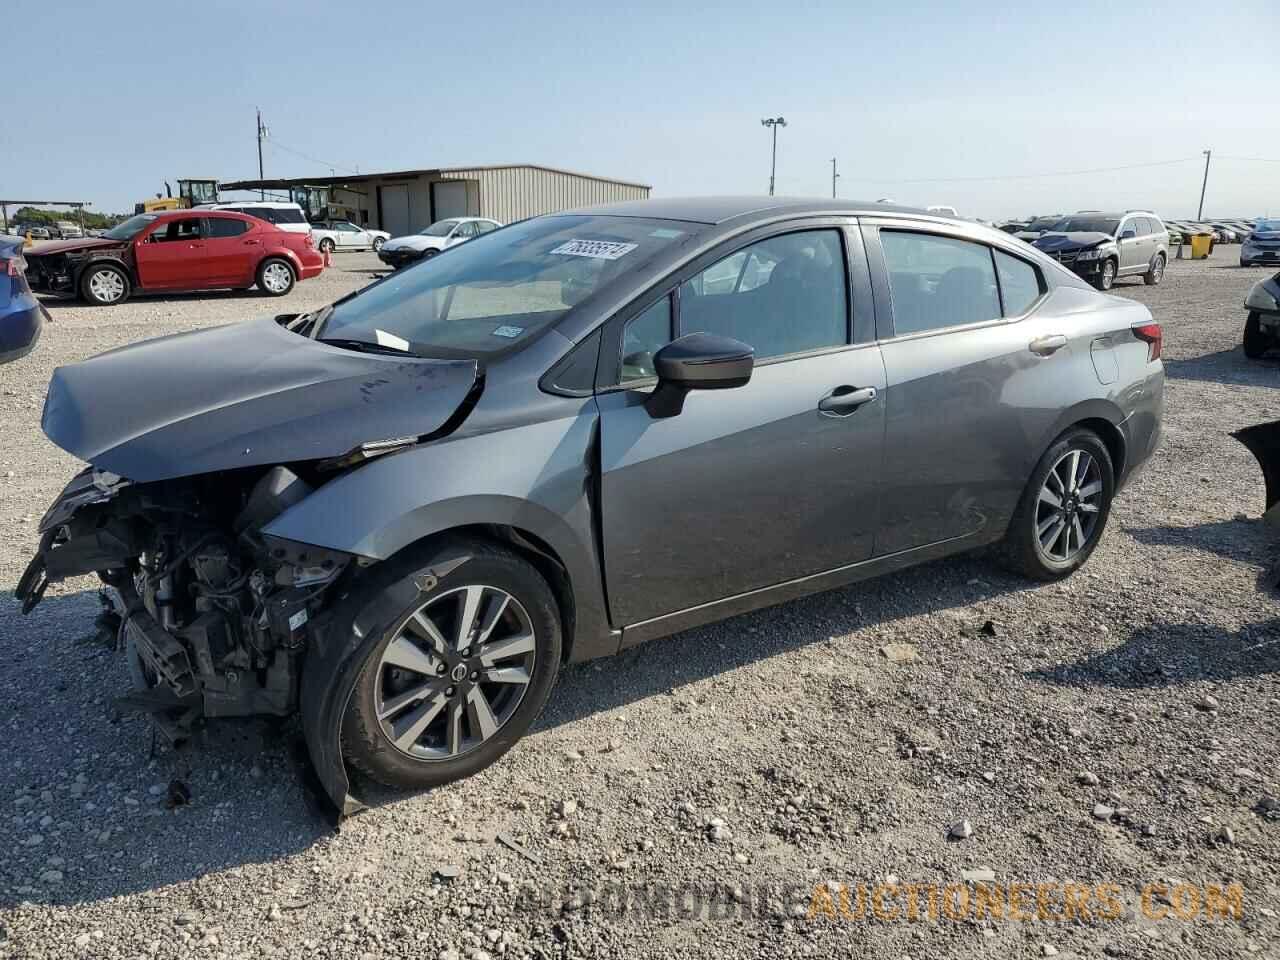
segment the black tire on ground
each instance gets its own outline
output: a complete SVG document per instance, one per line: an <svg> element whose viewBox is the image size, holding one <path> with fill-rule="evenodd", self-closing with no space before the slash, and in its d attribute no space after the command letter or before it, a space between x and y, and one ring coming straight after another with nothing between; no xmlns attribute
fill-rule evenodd
<svg viewBox="0 0 1280 960"><path fill-rule="evenodd" d="M1243 335L1243 350L1246 358L1255 359L1262 357L1272 345L1272 338L1261 330L1260 317L1257 312L1250 312L1247 318Z"/></svg>
<svg viewBox="0 0 1280 960"><path fill-rule="evenodd" d="M554 685L560 665L562 644L560 616L552 590L536 569L511 549L486 541L472 540L448 543L452 555L459 548L472 558L444 577L427 593L412 592L411 604L397 611L393 624L370 649L342 721L342 752L347 762L376 781L395 788L416 789L438 786L470 776L494 763L522 737L540 713ZM504 591L527 613L535 639L535 658L522 699L496 732L461 755L445 759L418 759L399 749L383 730L376 711L383 681L379 667L383 653L402 627L423 606L462 587L480 585ZM441 546L409 556L392 571L384 572L378 590L385 596L395 584L411 580L440 556Z"/></svg>
<svg viewBox="0 0 1280 960"><path fill-rule="evenodd" d="M321 253L331 253L335 250L335 245L332 239L324 238L319 243L318 248Z"/></svg>
<svg viewBox="0 0 1280 960"><path fill-rule="evenodd" d="M423 252L419 258L419 261L425 261L433 258L438 255L440 251L433 249L428 249Z"/></svg>
<svg viewBox="0 0 1280 960"><path fill-rule="evenodd" d="M1096 433L1084 427L1072 427L1058 437L1039 460L1024 490L999 550L1002 560L1007 567L1032 579L1048 581L1065 578L1081 567L1088 559L1104 532L1115 490L1114 468L1108 449ZM1073 451L1079 451L1090 456L1097 465L1101 485L1096 520L1082 547L1063 560L1051 559L1041 547L1036 525L1045 521L1038 514L1052 512L1052 505L1046 503L1041 511L1041 493L1051 470Z"/></svg>
<svg viewBox="0 0 1280 960"><path fill-rule="evenodd" d="M288 294L296 283L296 275L293 267L287 260L277 257L269 257L259 265L256 275L256 284L260 291L268 296L276 297Z"/></svg>
<svg viewBox="0 0 1280 960"><path fill-rule="evenodd" d="M113 264L97 264L86 269L80 279L79 292L82 300L92 305L105 306L120 304L128 299L132 291L132 285L128 274L120 267Z"/></svg>
<svg viewBox="0 0 1280 960"><path fill-rule="evenodd" d="M1163 277L1165 266L1165 259L1163 254L1157 254L1150 264L1149 269L1143 278L1146 285L1158 285L1161 281Z"/></svg>
<svg viewBox="0 0 1280 960"><path fill-rule="evenodd" d="M1102 264L1098 273L1094 278L1092 282L1095 287L1100 290L1107 291L1112 288L1116 276L1117 268L1115 259L1107 259Z"/></svg>
<svg viewBox="0 0 1280 960"><path fill-rule="evenodd" d="M372 249L375 253L379 251L385 242L384 238L376 237L372 243Z"/></svg>

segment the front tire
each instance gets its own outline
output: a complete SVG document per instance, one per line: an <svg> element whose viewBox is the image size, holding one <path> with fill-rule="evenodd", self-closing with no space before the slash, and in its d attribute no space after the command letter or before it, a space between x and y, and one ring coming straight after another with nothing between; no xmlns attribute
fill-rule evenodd
<svg viewBox="0 0 1280 960"><path fill-rule="evenodd" d="M384 238L378 237L372 241L372 250L376 253L380 251L385 241Z"/></svg>
<svg viewBox="0 0 1280 960"><path fill-rule="evenodd" d="M1062 434L1041 457L1022 495L1003 542L1001 551L1008 567L1033 579L1049 581L1064 578L1079 569L1088 559L1102 536L1109 514L1115 488L1114 467L1107 447L1092 430L1077 427Z"/></svg>
<svg viewBox="0 0 1280 960"><path fill-rule="evenodd" d="M438 255L440 251L433 249L428 249L423 252L419 258L419 262L429 260Z"/></svg>
<svg viewBox="0 0 1280 960"><path fill-rule="evenodd" d="M548 699L560 666L562 639L558 609L550 587L534 567L510 549L482 541L468 541L460 545L469 559L424 591L416 587L407 606L401 603L390 626L368 653L342 721L342 751L347 762L380 783L396 788L418 789L442 785L475 774L500 758L529 729ZM406 578L414 583L440 552L425 552ZM381 596L403 595L403 580L388 587Z"/></svg>
<svg viewBox="0 0 1280 960"><path fill-rule="evenodd" d="M1151 286L1158 285L1161 281L1163 277L1165 268L1165 260L1163 254L1157 254L1144 277L1144 283Z"/></svg>
<svg viewBox="0 0 1280 960"><path fill-rule="evenodd" d="M1097 289L1104 291L1109 291L1113 285L1116 277L1117 269L1116 261L1112 259L1107 259L1102 264L1099 272L1093 282Z"/></svg>
<svg viewBox="0 0 1280 960"><path fill-rule="evenodd" d="M1250 312L1247 318L1243 335L1243 350L1246 357L1250 359L1260 359L1272 345L1271 337L1262 331L1260 324L1260 315L1256 312Z"/></svg>
<svg viewBox="0 0 1280 960"><path fill-rule="evenodd" d="M296 281L296 276L292 267L286 260L279 258L268 258L261 263L256 274L257 287L265 294L272 297L284 296L291 291Z"/></svg>
<svg viewBox="0 0 1280 960"><path fill-rule="evenodd" d="M82 299L89 304L100 306L109 306L126 302L131 292L131 282L124 270L112 264L102 264L89 267L80 280L80 291Z"/></svg>

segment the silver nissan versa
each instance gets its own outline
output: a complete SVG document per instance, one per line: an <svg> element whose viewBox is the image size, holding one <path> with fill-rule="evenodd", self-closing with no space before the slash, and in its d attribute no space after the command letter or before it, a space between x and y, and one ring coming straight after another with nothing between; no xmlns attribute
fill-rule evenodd
<svg viewBox="0 0 1280 960"><path fill-rule="evenodd" d="M977 224L885 204L741 198L625 202L528 220L493 232L391 276L312 314L279 316L141 343L54 371L42 420L49 439L88 463L43 517L39 548L17 591L29 611L50 582L96 571L138 686L123 703L149 712L173 740L207 718L299 712L317 774L342 812L357 810L348 768L398 788L438 785L480 771L516 743L548 699L561 663L604 656L666 634L927 560L997 542L1011 567L1039 580L1068 576L1086 561L1102 536L1113 498L1158 444L1162 409L1161 331L1144 306L1100 293L1049 257L1008 235Z"/></svg>

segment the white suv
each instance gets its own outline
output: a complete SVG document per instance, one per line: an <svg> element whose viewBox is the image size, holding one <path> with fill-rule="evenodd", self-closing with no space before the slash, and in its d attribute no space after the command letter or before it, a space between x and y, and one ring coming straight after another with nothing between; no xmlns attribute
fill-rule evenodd
<svg viewBox="0 0 1280 960"><path fill-rule="evenodd" d="M301 233L310 233L312 228L299 204L293 202L273 201L233 201L201 204L196 209L230 210L267 221L286 231Z"/></svg>

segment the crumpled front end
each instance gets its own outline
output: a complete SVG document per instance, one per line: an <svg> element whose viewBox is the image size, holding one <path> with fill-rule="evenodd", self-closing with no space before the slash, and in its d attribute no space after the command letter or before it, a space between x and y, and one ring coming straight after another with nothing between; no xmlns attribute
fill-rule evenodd
<svg viewBox="0 0 1280 960"><path fill-rule="evenodd" d="M50 583L95 572L105 585L104 596L134 677L134 690L119 701L123 708L150 713L166 738L179 743L205 718L292 714L299 709L305 661L314 638L314 624L325 617L335 591L359 560L349 554L272 537L261 532L272 520L313 492L313 484L288 468L279 466L141 484L90 467L72 480L40 521L40 547L18 584L17 595L25 613L37 606ZM349 808L345 775L336 783L332 775L323 781L338 809Z"/></svg>

